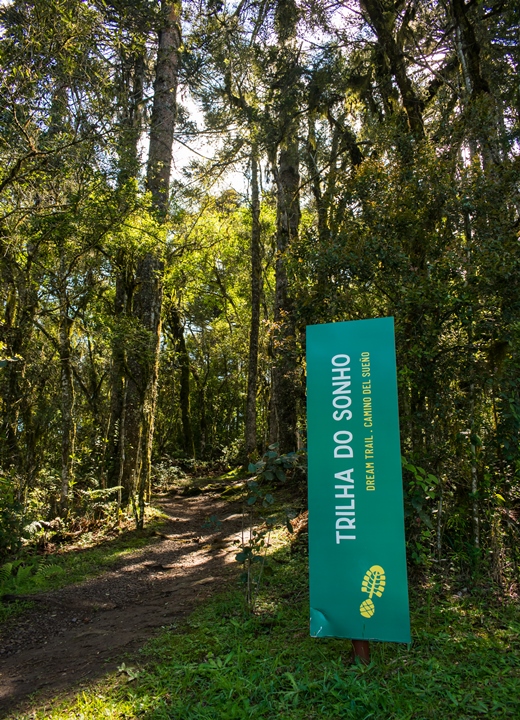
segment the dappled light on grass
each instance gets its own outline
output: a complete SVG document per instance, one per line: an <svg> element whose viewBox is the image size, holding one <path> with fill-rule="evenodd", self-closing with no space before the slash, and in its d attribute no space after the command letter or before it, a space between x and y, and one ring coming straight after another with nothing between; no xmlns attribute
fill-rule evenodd
<svg viewBox="0 0 520 720"><path fill-rule="evenodd" d="M169 520L155 536L140 539L148 545L142 548L120 544L60 557L64 565L51 567L60 569L60 588L35 597L34 609L31 613L1 628L0 653L3 663L0 679L0 705L2 712L38 690L35 702L39 705L61 692L76 690L109 674L126 661L122 653L134 652L163 627L168 627L190 612L235 571L234 555L236 551L233 542L240 529L240 519L234 507L214 496L165 499L160 503ZM218 512L223 521L218 533L202 529L210 512ZM80 569L89 571L90 578L81 583L63 587L67 580L79 579L77 573ZM138 676L125 673L126 680L134 681ZM74 567L74 561L82 560L88 564ZM108 548L118 552L112 556ZM133 663L126 662L126 667L133 667Z"/></svg>
<svg viewBox="0 0 520 720"><path fill-rule="evenodd" d="M240 586L202 605L184 624L168 628L140 652L138 660L127 663L135 669L133 678L122 672L57 710L23 717L27 718L115 718L139 717L148 720L243 720L247 718L297 720L347 719L362 720L369 717L400 720L427 718L450 720L474 720L479 717L516 718L520 693L520 613L517 604L443 592L441 584L414 591L411 598L413 646L372 643L372 663L367 667L349 664L350 642L345 640L315 640L308 637L307 561L301 553L291 554L287 543L273 552L274 576L266 581L260 594L255 614L246 614Z"/></svg>

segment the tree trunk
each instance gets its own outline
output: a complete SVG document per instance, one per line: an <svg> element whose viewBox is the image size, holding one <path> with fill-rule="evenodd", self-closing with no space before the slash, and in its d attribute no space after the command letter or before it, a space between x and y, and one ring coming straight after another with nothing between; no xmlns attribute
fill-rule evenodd
<svg viewBox="0 0 520 720"><path fill-rule="evenodd" d="M476 96L481 94L490 92L489 84L482 74L481 67L481 56L480 45L475 34L473 26L467 16L468 7L464 0L451 0L451 6L457 30L460 34L463 55L464 57L465 73L468 77L470 85L469 90Z"/></svg>
<svg viewBox="0 0 520 720"><path fill-rule="evenodd" d="M470 472L471 476L470 484L471 512L472 518L473 540L475 548L480 548L480 529L479 490L477 466L477 452L475 438L477 430L476 415L476 392L475 385L472 379L469 386L469 433L471 460ZM464 233L466 244L466 256L467 260L465 285L468 286L468 278L474 275L472 251L473 247L473 235L470 214L465 209L463 213L464 223ZM473 377L477 360L474 339L473 312L467 329L468 351L468 367Z"/></svg>
<svg viewBox="0 0 520 720"><path fill-rule="evenodd" d="M271 436L275 430L280 454L295 451L297 447L297 412L296 333L293 301L290 294L287 270L288 253L293 242L297 241L300 218L299 191L300 178L299 171L299 142L298 138L300 103L298 89L300 76L299 61L299 52L296 45L296 32L300 11L294 0L278 0L275 12L275 24L279 47L278 87L281 91L278 118L280 140L277 146L278 162L273 162L273 170L277 191L277 214L274 317L274 330L272 338L273 365L272 370L272 421Z"/></svg>
<svg viewBox="0 0 520 720"><path fill-rule="evenodd" d="M179 50L181 44L180 15L181 8L180 3L170 0L161 0L161 21L154 88L154 98L151 121L149 153L147 175L147 186L151 193L153 208L162 221L166 218L168 207L173 139L176 116L176 95L178 78Z"/></svg>
<svg viewBox="0 0 520 720"><path fill-rule="evenodd" d="M145 253L136 265L136 288L133 305L133 317L135 324L135 337L127 355L128 379L126 384L125 405L125 464L123 480L132 498L137 527L142 527L144 520L144 504L150 493L152 446L156 406L163 291L162 277L164 268L160 249ZM152 209L161 223L167 220L173 138L176 112L176 95L179 47L181 43L180 26L180 5L169 0L163 0L161 4L161 19L154 88L154 98L151 123L147 179L147 186L152 196Z"/></svg>
<svg viewBox="0 0 520 720"><path fill-rule="evenodd" d="M394 36L395 17L391 18L391 12L385 12L382 3L377 0L362 0L362 5L365 9L378 38L378 42L388 61L389 66L399 89L411 132L418 138L424 138L424 128L422 115L423 103L415 91L412 82L408 76L402 42L398 42ZM404 34L400 30L400 35Z"/></svg>
<svg viewBox="0 0 520 720"><path fill-rule="evenodd" d="M498 107L496 98L492 94L490 86L482 72L480 43L478 39L473 25L468 16L469 7L461 0L451 0L451 6L455 27L455 38L457 53L461 67L467 97L465 111L467 118L467 125L470 132L469 139L470 147L475 155L475 138L478 143L483 164L486 169L502 162L500 141L501 127L501 111Z"/></svg>
<svg viewBox="0 0 520 720"><path fill-rule="evenodd" d="M279 452L284 453L297 450L297 392L295 330L294 308L288 285L287 266L287 253L292 243L297 240L300 216L299 199L299 147L295 129L293 134L280 150L278 166L275 173L277 188L277 254L275 270L275 305L274 316L275 328L273 341L274 363L272 374L273 407L278 431Z"/></svg>
<svg viewBox="0 0 520 720"><path fill-rule="evenodd" d="M125 383L125 356L124 319L131 315L132 297L135 281L132 260L124 249L119 249L116 256L116 270L114 311L116 330L112 344L112 356L110 386L110 415L105 442L102 483L112 487L119 484L122 472L121 463L122 449L121 445ZM123 55L120 59L122 81L120 89L121 123L122 128L119 139L119 162L118 184L120 190L125 191L125 186L129 181L138 178L140 169L139 144L143 128L143 113L142 109L144 94L145 59L142 51L137 53L128 61Z"/></svg>
<svg viewBox="0 0 520 720"><path fill-rule="evenodd" d="M61 387L61 410L62 440L61 444L62 454L60 502L60 510L63 515L67 513L70 500L69 493L73 477L73 464L76 428L73 415L75 395L71 362L71 346L70 341L72 322L70 318L66 292L64 285L64 269L62 260L62 271L60 281L59 347Z"/></svg>
<svg viewBox="0 0 520 720"><path fill-rule="evenodd" d="M251 243L251 320L249 344L247 394L246 405L246 426L245 431L246 453L249 455L255 451L257 447L256 418L256 405L259 343L260 313L262 282L261 251L260 202L257 149L253 146L251 155L252 171L252 183L251 206L252 220Z"/></svg>
<svg viewBox="0 0 520 720"><path fill-rule="evenodd" d="M18 427L21 396L20 383L20 365L22 361L17 359L8 362L1 372L0 378L3 413L2 414L2 433L0 441L2 448L0 459L2 468L15 467L21 471L22 458L19 444ZM16 280L16 265L10 253L6 253L2 265L2 297L6 299L4 305L4 315L1 339L2 343L1 350L10 358L15 358L22 353L24 336L23 329L19 324L21 300Z"/></svg>
<svg viewBox="0 0 520 720"><path fill-rule="evenodd" d="M180 368L180 379L179 396L181 412L182 434L182 446L186 457L191 458L195 458L195 452L191 418L190 395L190 367L184 332L178 308L172 302L167 317L176 347L177 356Z"/></svg>
<svg viewBox="0 0 520 720"><path fill-rule="evenodd" d="M26 476L28 455L27 447L22 441L22 434L20 430L20 417L22 418L23 436L26 444L28 436L28 419L32 414L32 409L27 396L27 388L24 388L24 380L27 367L30 344L34 328L34 319L38 305L37 285L33 281L31 269L34 259L31 247L24 267L15 259L12 249L7 248L2 259L2 295L5 299L0 340L6 345L2 350L6 357L12 358L3 369L0 375L0 393L3 409L1 427L2 431L0 445L0 468L14 467L21 476Z"/></svg>
<svg viewBox="0 0 520 720"><path fill-rule="evenodd" d="M110 379L110 415L106 439L105 458L103 463L104 471L103 481L109 488L119 484L120 477L121 445L125 383L125 341L123 335L122 321L128 313L131 302L131 291L126 281L126 268L122 268L128 261L122 250L118 254L118 268L115 281L114 315L117 324L112 343L111 374Z"/></svg>
<svg viewBox="0 0 520 720"><path fill-rule="evenodd" d="M121 129L119 140L119 164L118 183L121 189L129 180L133 180L139 176L141 161L139 149L139 143L143 129L143 109L145 74L146 70L144 51L138 51L128 60L122 57L120 61L121 65L122 85L120 89Z"/></svg>

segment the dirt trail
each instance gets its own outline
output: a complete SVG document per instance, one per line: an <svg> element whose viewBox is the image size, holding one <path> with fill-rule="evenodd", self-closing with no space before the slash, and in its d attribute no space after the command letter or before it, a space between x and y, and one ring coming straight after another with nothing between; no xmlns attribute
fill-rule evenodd
<svg viewBox="0 0 520 720"><path fill-rule="evenodd" d="M0 717L5 717L34 692L38 703L63 691L72 691L83 683L92 681L115 669L120 664L122 656L137 650L161 627L170 625L194 609L197 604L225 583L236 571L234 539L240 538L241 526L240 506L226 503L220 499L206 495L192 498L162 498L157 503L170 519L162 531L166 537L161 537L153 544L124 557L115 568L93 579L55 591L39 595L33 609L0 629ZM219 531L212 534L202 529L205 519L215 514L224 522Z"/></svg>

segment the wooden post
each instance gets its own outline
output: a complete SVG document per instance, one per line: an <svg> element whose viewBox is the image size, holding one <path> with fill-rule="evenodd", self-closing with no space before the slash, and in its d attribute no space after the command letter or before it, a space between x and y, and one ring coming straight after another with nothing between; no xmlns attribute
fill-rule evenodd
<svg viewBox="0 0 520 720"><path fill-rule="evenodd" d="M355 663L357 658L359 658L362 664L367 665L370 663L370 647L368 641L360 640L352 640L353 648L352 659L352 663Z"/></svg>

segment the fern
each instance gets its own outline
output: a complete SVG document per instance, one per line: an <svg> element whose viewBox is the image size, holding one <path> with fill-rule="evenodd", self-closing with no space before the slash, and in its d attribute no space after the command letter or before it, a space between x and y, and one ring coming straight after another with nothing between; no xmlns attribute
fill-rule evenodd
<svg viewBox="0 0 520 720"><path fill-rule="evenodd" d="M22 564L22 560L18 559L11 562L6 563L0 567L0 590L5 591L9 589L13 589L16 585L16 570Z"/></svg>
<svg viewBox="0 0 520 720"><path fill-rule="evenodd" d="M48 564L39 566L34 578L35 583L39 585L44 584L47 579L63 574L65 572L63 567L58 565Z"/></svg>
<svg viewBox="0 0 520 720"><path fill-rule="evenodd" d="M16 575L15 582L16 587L18 588L27 582L31 576L33 572L33 566L29 565L25 565L27 566L20 567Z"/></svg>
<svg viewBox="0 0 520 720"><path fill-rule="evenodd" d="M13 563L8 562L0 567L0 588L3 588L4 585L12 576Z"/></svg>

